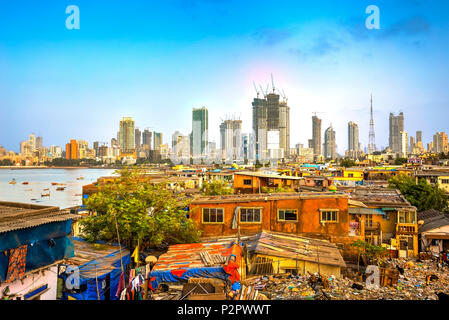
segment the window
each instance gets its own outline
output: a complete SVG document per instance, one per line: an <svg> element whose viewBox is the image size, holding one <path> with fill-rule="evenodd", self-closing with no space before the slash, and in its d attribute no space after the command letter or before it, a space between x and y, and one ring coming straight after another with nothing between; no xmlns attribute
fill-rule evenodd
<svg viewBox="0 0 449 320"><path fill-rule="evenodd" d="M399 211L398 214L398 223L406 223L411 224L416 223L416 213L413 211Z"/></svg>
<svg viewBox="0 0 449 320"><path fill-rule="evenodd" d="M281 209L279 210L278 211L278 220L281 221L297 221L297 210L293 209Z"/></svg>
<svg viewBox="0 0 449 320"><path fill-rule="evenodd" d="M348 176L349 178L353 178L354 177L353 173L349 173Z"/></svg>
<svg viewBox="0 0 449 320"><path fill-rule="evenodd" d="M320 222L324 222L331 223L338 222L338 210L331 210L325 209L320 211Z"/></svg>
<svg viewBox="0 0 449 320"><path fill-rule="evenodd" d="M244 179L243 182L244 185L251 185L252 183L251 184L251 179Z"/></svg>
<svg viewBox="0 0 449 320"><path fill-rule="evenodd" d="M203 208L202 211L202 222L205 223L223 223L224 219L224 209L220 208Z"/></svg>
<svg viewBox="0 0 449 320"><path fill-rule="evenodd" d="M253 223L260 223L261 221L261 209L259 208L241 208L240 211L240 222Z"/></svg>
<svg viewBox="0 0 449 320"><path fill-rule="evenodd" d="M443 184L449 184L449 179L442 179L441 182Z"/></svg>

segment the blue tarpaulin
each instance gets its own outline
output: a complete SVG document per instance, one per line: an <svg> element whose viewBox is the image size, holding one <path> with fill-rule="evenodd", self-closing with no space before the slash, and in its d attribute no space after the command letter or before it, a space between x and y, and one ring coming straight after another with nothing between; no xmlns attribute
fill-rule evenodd
<svg viewBox="0 0 449 320"><path fill-rule="evenodd" d="M65 300L71 299L80 300L117 300L116 293L121 273L120 251L118 248L114 252L86 263L77 268L80 279L79 283L80 287L83 291L78 293L70 292L63 292L62 299ZM122 248L121 252L124 271L131 262L130 252ZM69 274L64 273L60 277L64 280L64 284ZM109 274L110 278L109 284L105 281ZM105 292L109 292L109 297L105 296Z"/></svg>
<svg viewBox="0 0 449 320"><path fill-rule="evenodd" d="M150 282L150 288L157 289L160 283L169 282L186 282L190 278L216 278L226 280L229 275L225 271L223 267L205 267L201 268L194 268L182 270L182 273L175 272L178 270L167 270L155 271L151 272L149 276Z"/></svg>
<svg viewBox="0 0 449 320"><path fill-rule="evenodd" d="M74 248L71 240L68 236L71 232L72 219L60 222L55 222L44 224L34 227L16 230L8 232L0 233L0 282L5 282L9 259L10 249L14 249L27 244L26 264L25 273L35 269L49 265L61 259L73 257L74 253Z"/></svg>

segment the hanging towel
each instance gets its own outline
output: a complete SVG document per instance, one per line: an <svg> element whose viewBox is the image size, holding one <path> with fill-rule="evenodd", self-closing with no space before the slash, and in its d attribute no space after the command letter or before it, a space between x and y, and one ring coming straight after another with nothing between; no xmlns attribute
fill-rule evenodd
<svg viewBox="0 0 449 320"><path fill-rule="evenodd" d="M27 248L27 244L18 248L10 250L10 255L7 273L6 280L5 282L11 282L18 279L22 279L25 273L26 260Z"/></svg>
<svg viewBox="0 0 449 320"><path fill-rule="evenodd" d="M116 293L116 297L119 297L121 294L125 286L124 272L122 272L120 276L118 285Z"/></svg>
<svg viewBox="0 0 449 320"><path fill-rule="evenodd" d="M238 216L240 207L236 207L233 218L231 226L231 229L237 229L238 227Z"/></svg>

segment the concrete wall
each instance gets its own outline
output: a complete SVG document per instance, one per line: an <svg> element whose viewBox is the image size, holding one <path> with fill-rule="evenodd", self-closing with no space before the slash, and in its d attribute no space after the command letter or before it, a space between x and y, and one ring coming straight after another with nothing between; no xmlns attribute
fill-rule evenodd
<svg viewBox="0 0 449 320"><path fill-rule="evenodd" d="M25 295L46 284L48 285L48 291L44 293L40 296L40 300L56 300L57 292L57 265L41 269L37 272L30 272L25 278L21 280L17 280L11 283L0 283L0 296L7 285L9 288L9 295L16 294L23 300Z"/></svg>

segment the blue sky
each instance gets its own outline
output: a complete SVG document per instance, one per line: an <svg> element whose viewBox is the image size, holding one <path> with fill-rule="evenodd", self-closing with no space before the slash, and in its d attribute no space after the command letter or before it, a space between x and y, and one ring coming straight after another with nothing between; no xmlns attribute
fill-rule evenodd
<svg viewBox="0 0 449 320"><path fill-rule="evenodd" d="M388 145L388 113L403 111L405 116L405 129L412 135L422 129L424 142L429 142L436 131L448 131L449 110L447 80L449 72L449 1L354 0L347 1L246 1L192 0L138 1L62 0L52 1L0 0L0 144L10 150L19 151L19 143L32 132L43 136L45 145L64 145L70 139L85 139L89 141L108 141L117 134L120 117L133 116L137 127L163 132L164 142L169 142L174 131L179 130L185 134L191 132L191 108L205 106L209 109L210 140L218 141L220 118L234 114L243 120L243 132L251 131L251 103L255 93L252 82L261 83L265 87L273 73L275 86L285 90L291 110L291 144L304 143L311 137L311 117L314 110L323 119L322 132L332 123L336 131L338 150L342 154L347 147L347 122L353 121L359 124L362 147L368 143L369 97L373 92L376 145ZM67 30L65 7L73 4L80 8L80 30ZM377 5L380 10L380 30L368 30L365 26L367 5Z"/></svg>

